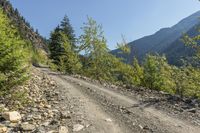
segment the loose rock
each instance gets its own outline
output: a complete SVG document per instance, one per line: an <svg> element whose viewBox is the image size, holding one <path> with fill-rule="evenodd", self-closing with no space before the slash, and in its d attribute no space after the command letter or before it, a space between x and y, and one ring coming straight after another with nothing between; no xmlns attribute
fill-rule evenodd
<svg viewBox="0 0 200 133"><path fill-rule="evenodd" d="M73 126L73 131L76 132L77 132L83 129L85 127L83 125L77 124Z"/></svg>
<svg viewBox="0 0 200 133"><path fill-rule="evenodd" d="M21 128L25 131L31 131L35 129L35 126L31 124L26 123L22 123L24 124L21 124Z"/></svg>
<svg viewBox="0 0 200 133"><path fill-rule="evenodd" d="M59 131L59 133L68 133L68 128L63 126L60 126Z"/></svg>
<svg viewBox="0 0 200 133"><path fill-rule="evenodd" d="M7 127L6 127L2 125L0 125L0 133L7 133L7 129L8 131Z"/></svg>
<svg viewBox="0 0 200 133"><path fill-rule="evenodd" d="M106 120L106 122L111 122L113 121L109 118L108 118L104 120Z"/></svg>
<svg viewBox="0 0 200 133"><path fill-rule="evenodd" d="M15 111L11 112L6 112L2 114L2 117L7 120L13 122L19 122L21 120L21 116L20 113L16 112L18 111Z"/></svg>

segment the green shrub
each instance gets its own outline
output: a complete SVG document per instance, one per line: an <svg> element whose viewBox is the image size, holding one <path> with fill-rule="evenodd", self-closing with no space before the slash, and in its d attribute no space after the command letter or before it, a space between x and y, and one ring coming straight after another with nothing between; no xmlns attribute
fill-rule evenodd
<svg viewBox="0 0 200 133"><path fill-rule="evenodd" d="M26 73L27 69L29 65L28 63L29 57L28 50L27 50L25 41L22 40L19 35L16 29L11 24L7 17L5 16L1 10L0 11L0 88L1 94L4 94L13 87L22 83L26 80L28 76Z"/></svg>
<svg viewBox="0 0 200 133"><path fill-rule="evenodd" d="M176 82L176 94L178 94L182 96L192 97L196 97L200 98L200 70L196 68L189 66L190 67L178 68L174 69L174 79Z"/></svg>
<svg viewBox="0 0 200 133"><path fill-rule="evenodd" d="M36 50L32 50L31 58L31 62L34 66L47 65L49 60L46 52L40 49L34 49Z"/></svg>
<svg viewBox="0 0 200 133"><path fill-rule="evenodd" d="M144 65L144 77L143 84L144 86L149 88L152 89L160 90L172 93L176 93L175 92L176 85L173 79L173 71L172 67L168 64L165 57L164 56L160 56L156 55L157 56L152 55L148 55L145 60Z"/></svg>

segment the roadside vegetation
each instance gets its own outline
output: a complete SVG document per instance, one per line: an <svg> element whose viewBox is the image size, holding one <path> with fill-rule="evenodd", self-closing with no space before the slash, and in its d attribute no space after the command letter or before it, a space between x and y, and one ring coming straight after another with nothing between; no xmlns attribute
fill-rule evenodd
<svg viewBox="0 0 200 133"><path fill-rule="evenodd" d="M66 15L61 22L51 33L48 41L49 55L41 49L35 48L31 42L23 39L22 38L17 28L11 24L11 22L4 13L0 9L0 77L0 95L7 95L11 89L23 83L29 78L28 71L30 65L40 66L42 64L49 65L54 70L69 74L79 74L104 82L110 82L114 84L140 87L141 86L151 89L167 92L171 94L177 94L177 95L195 98L200 98L200 70L199 66L193 66L187 62L184 66L179 67L168 64L166 57L164 55L152 54L146 55L145 60L141 63L139 63L136 57L133 61L128 60L129 64L125 64L123 58L118 58L111 54L101 25L97 24L96 21L89 17L87 21L82 28L82 34L78 37L75 36L74 31L67 16ZM195 59L199 59L200 52L200 47L198 44L200 37L198 36L191 38L186 35L183 39L186 45L190 46L196 50L196 54ZM117 44L118 47L123 54L130 54L130 49L124 38L122 38L122 43Z"/></svg>
<svg viewBox="0 0 200 133"><path fill-rule="evenodd" d="M29 78L29 70L31 65L42 64L46 64L48 60L47 56L44 52L44 51L37 48L32 45L30 41L26 40L23 39L19 31L18 32L18 28L13 25L11 20L4 13L0 8L0 97L6 98L6 97L10 95L9 99L12 100L17 100L22 102L27 101L25 91L15 91L17 87L25 83Z"/></svg>
<svg viewBox="0 0 200 133"><path fill-rule="evenodd" d="M101 25L98 25L96 21L89 17L88 16L88 20L81 29L83 30L82 35L74 41L70 41L71 36L75 37L74 33L69 21L70 20L65 17L59 26L53 31L51 35L50 44L51 58L58 69L56 69L65 73L72 74L77 73L95 79L106 82L111 82L120 85L125 84L128 86L142 86L147 88L166 92L177 95L196 98L200 98L200 71L198 66L193 66L188 63L184 66L178 67L168 64L166 57L164 55L152 54L148 54L143 62L139 64L136 58L128 64L122 63L124 62L122 58L118 58L111 54L108 48L106 39ZM197 41L197 37L190 38L188 36L183 39L186 44L196 49L198 55L199 51L198 43L193 41ZM130 54L130 48L122 37L122 43L117 44L118 48L120 48L120 52L124 54ZM199 56L195 56L196 59Z"/></svg>
<svg viewBox="0 0 200 133"><path fill-rule="evenodd" d="M27 69L29 65L27 62L28 62L28 49L26 49L26 42L20 38L20 36L17 31L14 27L10 25L10 22L7 17L3 14L2 10L0 10L0 36L0 85L1 95L8 93L8 91L16 85L18 85L22 83L26 80L28 76L27 73Z"/></svg>

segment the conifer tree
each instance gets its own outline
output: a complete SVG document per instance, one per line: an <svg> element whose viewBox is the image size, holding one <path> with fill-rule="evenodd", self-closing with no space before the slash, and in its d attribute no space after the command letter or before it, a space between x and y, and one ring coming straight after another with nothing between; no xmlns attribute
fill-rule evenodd
<svg viewBox="0 0 200 133"><path fill-rule="evenodd" d="M50 57L53 61L53 63L57 65L60 71L67 73L71 73L70 74L78 72L79 68L80 70L81 65L79 61L78 54L74 51L73 47L66 34L62 31L60 27L58 26L51 34L50 43L49 43Z"/></svg>
<svg viewBox="0 0 200 133"><path fill-rule="evenodd" d="M70 41L69 40L65 34L61 32L61 36L63 48L63 52L61 56L59 58L60 62L59 63L60 68L61 66L61 71L67 73L71 74L78 73L81 67L80 60L79 62L78 54L74 51L73 50L72 45L70 45Z"/></svg>
<svg viewBox="0 0 200 133"><path fill-rule="evenodd" d="M76 44L76 40L75 36L74 31L70 23L70 21L68 17L67 16L66 14L61 22L60 27L60 28L64 34L68 37L68 39L71 44L73 49L75 50L77 48L75 42Z"/></svg>
<svg viewBox="0 0 200 133"><path fill-rule="evenodd" d="M50 59L52 59L54 64L58 65L59 63L59 59L60 57L63 53L64 49L62 45L62 40L61 36L62 37L60 28L58 25L53 32L51 34L49 45L50 55Z"/></svg>

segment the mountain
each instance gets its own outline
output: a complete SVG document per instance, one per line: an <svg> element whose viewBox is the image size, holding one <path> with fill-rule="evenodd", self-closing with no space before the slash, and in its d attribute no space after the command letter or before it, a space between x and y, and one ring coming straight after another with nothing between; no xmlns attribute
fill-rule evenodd
<svg viewBox="0 0 200 133"><path fill-rule="evenodd" d="M19 32L20 32L21 37L25 40L26 40L30 41L33 45L34 47L42 49L46 51L47 51L47 46L46 39L43 38L37 31L38 30L34 31L34 30L29 23L25 20L23 16L21 16L17 9L14 9L11 4L8 0L0 0L0 7L12 22L15 27L17 27Z"/></svg>
<svg viewBox="0 0 200 133"><path fill-rule="evenodd" d="M169 28L164 28L159 30L159 31L152 35L144 37L140 39L133 41L128 44L131 49L131 53L129 56L121 54L119 49L117 49L110 52L118 57L121 57L125 59L126 62L130 63L133 60L134 56L138 58L140 62L142 61L146 54L150 53L154 53L165 54L171 64L179 65L180 63L179 62L181 58L191 55L191 53L193 53L191 49L183 45L183 44L180 40L183 34L183 33L187 33L190 35L196 34L197 32L196 28L200 23L199 19L198 19L200 15L200 11L199 11L182 20L177 24Z"/></svg>

